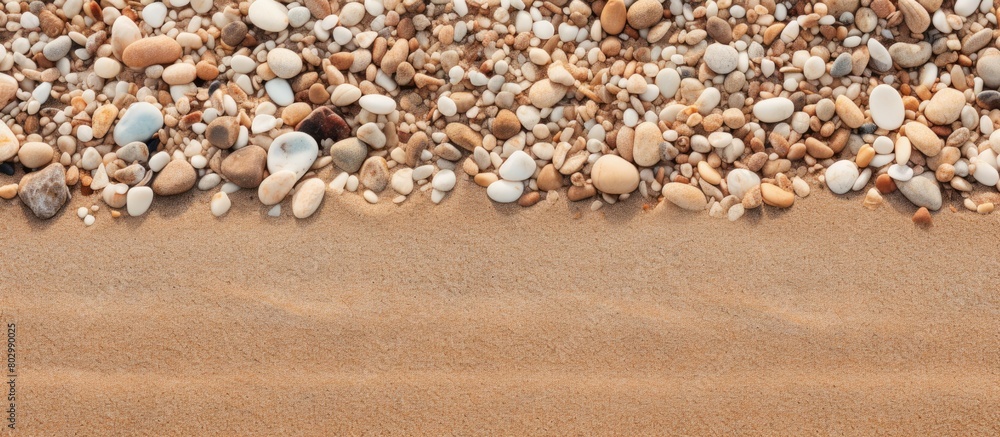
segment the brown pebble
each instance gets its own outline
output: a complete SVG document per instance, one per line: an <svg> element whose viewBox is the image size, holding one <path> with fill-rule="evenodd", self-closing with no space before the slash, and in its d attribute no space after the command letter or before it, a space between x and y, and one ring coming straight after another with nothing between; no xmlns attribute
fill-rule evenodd
<svg viewBox="0 0 1000 437"><path fill-rule="evenodd" d="M532 206L536 204L541 200L540 195L538 191L534 191L523 194L517 201L520 206L524 207L528 207Z"/></svg>
<svg viewBox="0 0 1000 437"><path fill-rule="evenodd" d="M912 222L919 226L926 227L932 226L932 217L926 207L920 207L912 217Z"/></svg>
<svg viewBox="0 0 1000 437"><path fill-rule="evenodd" d="M894 192L896 189L896 184L888 174L881 174L876 178L875 187L883 194L888 194Z"/></svg>

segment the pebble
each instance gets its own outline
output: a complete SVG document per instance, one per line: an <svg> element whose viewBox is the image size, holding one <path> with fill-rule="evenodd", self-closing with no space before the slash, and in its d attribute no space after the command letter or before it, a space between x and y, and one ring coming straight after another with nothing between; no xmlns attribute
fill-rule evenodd
<svg viewBox="0 0 1000 437"><path fill-rule="evenodd" d="M243 21L234 21L223 27L221 34L221 38L224 43L232 47L238 47L244 40L248 32L248 27Z"/></svg>
<svg viewBox="0 0 1000 437"><path fill-rule="evenodd" d="M754 116L758 118L761 122L768 123L775 123L787 120L794 113L794 104L790 99L782 97L776 97L759 101L754 104L753 111Z"/></svg>
<svg viewBox="0 0 1000 437"><path fill-rule="evenodd" d="M19 183L17 195L21 202L30 209L35 216L44 220L54 217L68 201L70 197L69 189L66 185L66 172L62 164L53 163L40 170L25 174Z"/></svg>
<svg viewBox="0 0 1000 437"><path fill-rule="evenodd" d="M153 65L166 65L171 64L178 60L182 53L182 49L179 43L174 39L164 35L143 38L128 45L124 50L122 54L122 60L129 68L144 68Z"/></svg>
<svg viewBox="0 0 1000 437"><path fill-rule="evenodd" d="M384 95L370 94L361 97L358 102L361 107L371 113L381 115L387 115L396 110L396 101L389 97Z"/></svg>
<svg viewBox="0 0 1000 437"><path fill-rule="evenodd" d="M564 98L568 90L568 87L553 82L549 79L543 79L534 83L528 91L528 98L532 105L540 109L551 108Z"/></svg>
<svg viewBox="0 0 1000 437"><path fill-rule="evenodd" d="M205 138L213 145L221 149L229 149L236 143L239 133L239 120L235 117L224 116L216 118L209 123L204 134Z"/></svg>
<svg viewBox="0 0 1000 437"><path fill-rule="evenodd" d="M361 167L367 156L368 147L356 137L352 137L337 142L332 145L330 149L330 154L334 165L344 172L353 173L358 171Z"/></svg>
<svg viewBox="0 0 1000 437"><path fill-rule="evenodd" d="M293 78L301 72L303 64L302 59L298 54L288 49L282 48L276 48L269 51L267 55L267 63L272 72L280 78L287 79Z"/></svg>
<svg viewBox="0 0 1000 437"><path fill-rule="evenodd" d="M161 151L150 158L149 162L149 166L152 171L157 172L161 171L169 162L171 158L169 154L165 151Z"/></svg>
<svg viewBox="0 0 1000 437"><path fill-rule="evenodd" d="M42 52L44 57L51 62L56 62L64 58L68 55L72 45L72 41L69 36L63 35L56 38L45 45Z"/></svg>
<svg viewBox="0 0 1000 437"><path fill-rule="evenodd" d="M42 167L52 162L54 150L49 144L41 142L25 142L20 148L17 154L19 160L24 167L33 169Z"/></svg>
<svg viewBox="0 0 1000 437"><path fill-rule="evenodd" d="M258 198L266 207L280 203L287 195L291 191L299 177L294 172L287 170L283 170L270 175L262 181L258 188Z"/></svg>
<svg viewBox="0 0 1000 437"><path fill-rule="evenodd" d="M986 50L986 54L976 62L976 68L977 76L982 78L984 85L989 88L996 89L1000 86L1000 52L988 50Z"/></svg>
<svg viewBox="0 0 1000 437"><path fill-rule="evenodd" d="M265 171L267 164L267 153L263 148L253 145L249 145L233 152L224 158L221 164L220 171L227 180L243 188L254 188L258 187L264 178Z"/></svg>
<svg viewBox="0 0 1000 437"><path fill-rule="evenodd" d="M276 33L283 31L289 27L288 11L286 7L277 1L271 0L255 0L250 6L248 10L247 17L254 26L266 31Z"/></svg>
<svg viewBox="0 0 1000 437"><path fill-rule="evenodd" d="M714 72L718 74L727 74L735 70L737 66L739 55L736 49L728 45L717 43L713 43L708 46L705 52L704 57L705 64Z"/></svg>
<svg viewBox="0 0 1000 437"><path fill-rule="evenodd" d="M703 192L695 186L675 182L671 182L664 185L662 189L662 195L669 201L680 208L692 211L700 211L705 209L707 205L707 201Z"/></svg>
<svg viewBox="0 0 1000 437"><path fill-rule="evenodd" d="M850 53L845 52L840 54L834 61L830 69L830 75L835 78L847 76L852 72L853 67L852 58Z"/></svg>
<svg viewBox="0 0 1000 437"><path fill-rule="evenodd" d="M483 142L482 136L463 123L449 123L445 129L445 133L448 138L453 144L457 145L470 152L474 151L477 146L482 146Z"/></svg>
<svg viewBox="0 0 1000 437"><path fill-rule="evenodd" d="M522 151L516 151L510 155L499 168L499 174L502 179L512 181L523 181L528 179L534 174L537 167L530 155Z"/></svg>
<svg viewBox="0 0 1000 437"><path fill-rule="evenodd" d="M630 26L637 30L647 29L663 19L663 12L664 8L659 0L637 0L628 8L627 15L627 21Z"/></svg>
<svg viewBox="0 0 1000 437"><path fill-rule="evenodd" d="M926 63L932 57L932 48L931 44L926 42L910 43L899 42L891 45L888 50L893 61L901 67L906 68L913 68L918 67ZM903 2L908 0L899 0Z"/></svg>
<svg viewBox="0 0 1000 437"><path fill-rule="evenodd" d="M491 126L491 131L497 139L504 140L510 139L519 133L522 127L521 123L514 112L506 109L501 109L493 120Z"/></svg>
<svg viewBox="0 0 1000 437"><path fill-rule="evenodd" d="M938 155L944 146L944 141L937 136L929 127L918 122L910 122L906 124L905 131L906 137L912 146L928 157L932 157Z"/></svg>
<svg viewBox="0 0 1000 437"><path fill-rule="evenodd" d="M972 174L976 181L989 187L995 187L1000 180L1000 174L994 166L977 158L972 159L976 164L975 170Z"/></svg>
<svg viewBox="0 0 1000 437"><path fill-rule="evenodd" d="M214 217L220 217L226 214L230 210L232 203L227 193L221 191L216 193L211 197L210 204L210 210Z"/></svg>
<svg viewBox="0 0 1000 437"><path fill-rule="evenodd" d="M727 186L730 193L738 198L742 199L751 189L760 185L761 180L758 174L746 169L732 169L726 177Z"/></svg>
<svg viewBox="0 0 1000 437"><path fill-rule="evenodd" d="M870 94L869 101L872 119L878 127L887 130L894 130L899 128L902 124L905 118L905 108L901 97L897 91L889 85L882 84L875 87Z"/></svg>
<svg viewBox="0 0 1000 437"><path fill-rule="evenodd" d="M126 204L129 215L134 217L143 215L148 211L151 206L155 192L150 187L142 186L138 186L136 187L132 187L127 193L127 199Z"/></svg>
<svg viewBox="0 0 1000 437"><path fill-rule="evenodd" d="M863 206L871 210L878 208L883 202L883 198L881 194L877 188L870 188L867 192L864 200L863 201Z"/></svg>
<svg viewBox="0 0 1000 437"><path fill-rule="evenodd" d="M311 136L301 132L289 132L280 135L271 142L271 146L267 150L267 170L272 174L287 170L295 174L295 180L301 178L312 166L319 154L319 146Z"/></svg>
<svg viewBox="0 0 1000 437"><path fill-rule="evenodd" d="M159 28L163 25L167 16L167 6L162 2L154 2L143 7L141 11L143 22L149 25L154 29Z"/></svg>
<svg viewBox="0 0 1000 437"><path fill-rule="evenodd" d="M627 18L627 11L623 0L609 0L605 5L602 11L600 18L602 29L607 33L611 35L616 35L621 33L624 29Z"/></svg>
<svg viewBox="0 0 1000 437"><path fill-rule="evenodd" d="M636 190L640 181L639 173L635 166L619 156L613 155L603 155L594 163L591 172L591 177L595 188L600 191L607 194L627 194Z"/></svg>
<svg viewBox="0 0 1000 437"><path fill-rule="evenodd" d="M20 142L10 128L6 123L0 122L0 162L9 160L15 156L16 156L20 147Z"/></svg>
<svg viewBox="0 0 1000 437"><path fill-rule="evenodd" d="M874 38L869 38L867 44L869 51L869 64L875 71L882 72L888 71L892 66L892 59L890 54L884 46Z"/></svg>
<svg viewBox="0 0 1000 437"><path fill-rule="evenodd" d="M933 178L926 175L916 175L908 181L897 181L895 185L898 189L910 202L919 207L924 207L936 211L940 209L942 204L942 194L937 182Z"/></svg>
<svg viewBox="0 0 1000 437"><path fill-rule="evenodd" d="M194 64L187 63L177 63L169 66L165 68L160 78L169 85L182 85L192 83L197 77L197 70Z"/></svg>
<svg viewBox="0 0 1000 437"><path fill-rule="evenodd" d="M887 174L893 179L897 181L906 181L910 180L913 176L913 169L904 165L900 164L893 164L888 168Z"/></svg>
<svg viewBox="0 0 1000 437"><path fill-rule="evenodd" d="M921 207L916 211L911 220L915 224L922 227L927 227L932 226L932 217L926 207Z"/></svg>
<svg viewBox="0 0 1000 437"><path fill-rule="evenodd" d="M162 113L154 105L144 102L137 102L128 107L125 113L115 126L113 135L115 143L122 147L132 142L139 141L145 142L164 126L164 118ZM95 130L95 136L97 135L96 128Z"/></svg>
<svg viewBox="0 0 1000 437"><path fill-rule="evenodd" d="M845 125L853 129L857 129L863 125L865 121L865 116L861 109L849 98L843 95L837 97L835 104L835 111Z"/></svg>
<svg viewBox="0 0 1000 437"><path fill-rule="evenodd" d="M325 139L331 139L335 142L339 141L350 136L351 130L346 121L331 108L324 106L315 109L300 121L296 127L296 131L302 132L311 136L317 143L321 142Z"/></svg>
<svg viewBox="0 0 1000 437"><path fill-rule="evenodd" d="M782 208L788 208L793 205L795 197L794 193L785 190L776 185L769 183L763 183L760 187L761 196L764 203L770 206Z"/></svg>
<svg viewBox="0 0 1000 437"><path fill-rule="evenodd" d="M924 110L924 114L928 121L938 125L949 125L960 118L962 110L965 106L966 100L964 93L952 88L942 88L933 95Z"/></svg>
<svg viewBox="0 0 1000 437"><path fill-rule="evenodd" d="M413 191L414 185L414 181L412 177L413 170L410 168L402 168L394 172L390 180L390 185L393 190L402 195L408 195Z"/></svg>
<svg viewBox="0 0 1000 437"><path fill-rule="evenodd" d="M284 79L272 79L264 83L264 90L267 91L267 96L271 98L275 105L282 106L288 106L295 102L295 94L292 90L292 86Z"/></svg>
<svg viewBox="0 0 1000 437"><path fill-rule="evenodd" d="M443 192L451 191L456 186L456 175L452 170L444 169L437 172L432 179L432 187L436 190Z"/></svg>
<svg viewBox="0 0 1000 437"><path fill-rule="evenodd" d="M386 160L380 156L372 156L365 160L360 170L359 179L362 186L375 193L379 193L385 190L389 182L389 169Z"/></svg>
<svg viewBox="0 0 1000 437"><path fill-rule="evenodd" d="M296 190L292 198L292 207L293 215L299 219L304 219L313 215L319 208L325 196L325 184L320 178L310 178L302 183Z"/></svg>
<svg viewBox="0 0 1000 437"><path fill-rule="evenodd" d="M504 180L497 180L489 185L487 188L487 196L493 201L499 203L512 203L518 200L522 194L524 189L524 183Z"/></svg>
<svg viewBox="0 0 1000 437"><path fill-rule="evenodd" d="M196 183L197 175L195 168L187 161L183 159L174 159L161 170L153 181L152 188L156 195L167 196L182 194L188 191L194 187Z"/></svg>
<svg viewBox="0 0 1000 437"><path fill-rule="evenodd" d="M644 122L636 126L633 143L633 161L638 165L644 167L650 167L656 165L660 160L660 148L659 146L662 141L662 133L657 125L651 122Z"/></svg>
<svg viewBox="0 0 1000 437"><path fill-rule="evenodd" d="M831 191L836 194L845 194L851 190L856 180L859 178L860 174L858 167L853 161L847 160L842 160L836 162L826 169L825 174L825 178L826 184Z"/></svg>

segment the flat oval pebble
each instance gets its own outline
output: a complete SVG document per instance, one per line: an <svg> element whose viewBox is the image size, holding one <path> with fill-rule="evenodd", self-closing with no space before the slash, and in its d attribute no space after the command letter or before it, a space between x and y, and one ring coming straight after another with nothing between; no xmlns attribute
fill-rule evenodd
<svg viewBox="0 0 1000 437"><path fill-rule="evenodd" d="M595 162L591 171L591 175L593 182L595 188L603 193L612 194L626 194L635 191L639 184L640 180L638 169L632 164L620 157L615 155L604 155Z"/></svg>
<svg viewBox="0 0 1000 437"><path fill-rule="evenodd" d="M289 24L287 8L279 2L272 0L255 0L250 5L247 16L251 23L255 26L269 32L280 32L286 29Z"/></svg>
<svg viewBox="0 0 1000 437"><path fill-rule="evenodd" d="M919 207L924 207L936 211L940 209L942 205L942 194L937 182L931 177L924 175L918 175L907 181L897 181L896 185L899 190L910 202Z"/></svg>
<svg viewBox="0 0 1000 437"><path fill-rule="evenodd" d="M307 218L314 214L319 208L325 196L325 184L321 179L315 178L310 178L302 183L296 190L292 198L292 210L295 217L301 219Z"/></svg>
<svg viewBox="0 0 1000 437"><path fill-rule="evenodd" d="M707 205L707 201L703 192L696 187L687 184L671 182L664 185L662 189L662 193L666 200L683 209L694 211L704 210Z"/></svg>
<svg viewBox="0 0 1000 437"><path fill-rule="evenodd" d="M905 118L905 108L901 97L897 91L889 85L883 84L877 86L871 91L869 99L872 119L880 128L888 130L894 130L899 128L902 124Z"/></svg>
<svg viewBox="0 0 1000 437"><path fill-rule="evenodd" d="M390 97L382 95L370 94L361 97L358 102L362 108L374 114L383 115L387 115L396 110L396 102Z"/></svg>
<svg viewBox="0 0 1000 437"><path fill-rule="evenodd" d="M787 98L781 97L774 97L776 98L765 99L754 104L753 111L754 116L758 118L761 122L768 123L775 123L787 120L794 113L794 105L792 101Z"/></svg>
<svg viewBox="0 0 1000 437"><path fill-rule="evenodd" d="M452 191L456 184L456 175L452 170L444 169L437 172L432 179L432 187L436 190L444 192Z"/></svg>
<svg viewBox="0 0 1000 437"><path fill-rule="evenodd" d="M283 170L271 174L261 182L258 188L258 199L265 205L270 206L281 202L293 188L295 183L300 177L293 172L288 170Z"/></svg>
<svg viewBox="0 0 1000 437"><path fill-rule="evenodd" d="M317 159L319 151L317 142L310 135L300 132L288 132L274 139L268 149L267 156L267 167L269 172L273 174L283 171L291 171L297 180L306 173Z"/></svg>
<svg viewBox="0 0 1000 437"><path fill-rule="evenodd" d="M20 146L19 141L10 128L6 123L0 122L0 162L6 161L16 156Z"/></svg>
<svg viewBox="0 0 1000 437"><path fill-rule="evenodd" d="M519 182L502 180L497 180L489 185L487 189L487 194L490 199L498 203L511 203L517 201L523 192L524 186L523 182Z"/></svg>

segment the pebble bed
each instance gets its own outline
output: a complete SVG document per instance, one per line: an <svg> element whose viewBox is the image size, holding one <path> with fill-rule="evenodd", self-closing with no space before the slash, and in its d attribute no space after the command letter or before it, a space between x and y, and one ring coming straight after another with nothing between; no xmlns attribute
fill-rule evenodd
<svg viewBox="0 0 1000 437"><path fill-rule="evenodd" d="M923 224L950 199L961 199L967 209L989 214L999 200L1000 44L995 5L991 0L662 1L658 0L362 0L239 1L181 0L56 0L51 2L2 0L0 64L0 198L23 205L41 220L58 216L72 194L95 199L77 214L89 227L104 210L112 217L140 216L156 206L156 198L198 190L211 192L210 213L221 217L230 210L232 192L252 189L271 216L281 216L283 204L299 219L314 215L327 197L357 193L369 202L405 202L417 196L439 204L459 184L479 184L492 201L529 207L541 201L589 202L594 210L635 195L735 221L755 207L787 208L816 188L842 194L865 190L862 203L873 210L895 191L920 208L913 220Z"/></svg>

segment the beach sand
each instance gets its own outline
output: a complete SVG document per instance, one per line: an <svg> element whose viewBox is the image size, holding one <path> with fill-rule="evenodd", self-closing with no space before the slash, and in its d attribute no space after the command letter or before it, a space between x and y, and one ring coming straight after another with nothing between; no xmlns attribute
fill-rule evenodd
<svg viewBox="0 0 1000 437"><path fill-rule="evenodd" d="M0 201L3 260L0 322L17 324L17 435L92 435L575 434L996 435L1000 430L1000 298L996 286L1000 216L941 209L931 230L916 228L909 219L915 209L894 193L878 212L861 208L862 193L836 198L819 189L787 211L753 211L736 223L667 206L645 212L637 198L591 213L588 202L540 204L528 209L490 204L483 190L465 181L437 207L422 192L401 205L364 203L358 195L330 196L311 219L269 218L249 190L233 195L234 208L220 220L210 215L205 192L157 200L145 217L112 219L105 206L90 229L75 217L75 207L91 205L78 193L62 216L45 223L31 218L17 202Z"/></svg>

